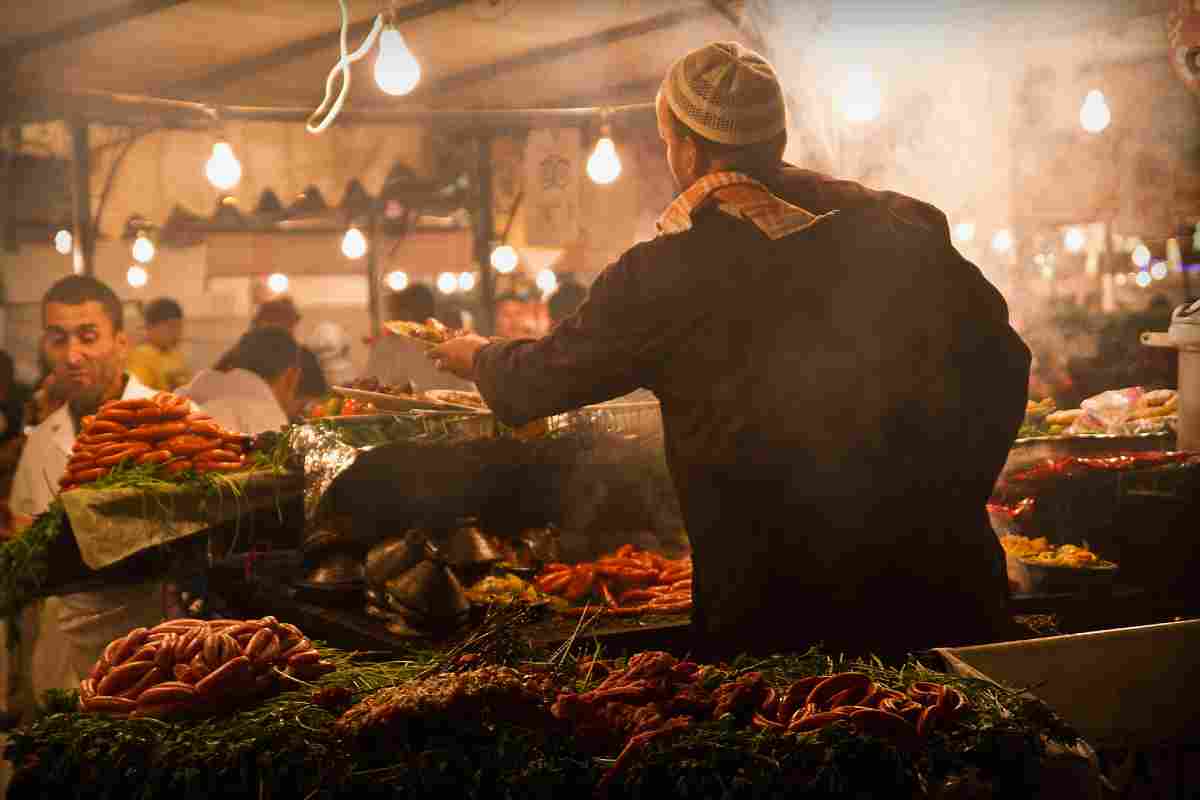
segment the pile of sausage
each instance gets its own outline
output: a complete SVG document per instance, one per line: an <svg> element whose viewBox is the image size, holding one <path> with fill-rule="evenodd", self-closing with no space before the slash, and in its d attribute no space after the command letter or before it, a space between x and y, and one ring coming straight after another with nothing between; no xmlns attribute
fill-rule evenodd
<svg viewBox="0 0 1200 800"><path fill-rule="evenodd" d="M249 437L223 430L208 414L194 412L187 398L164 392L152 398L111 401L101 406L96 415L84 417L66 472L59 483L63 492L100 479L121 463L162 465L162 474L175 477L186 472L231 472L245 468Z"/></svg>
<svg viewBox="0 0 1200 800"><path fill-rule="evenodd" d="M80 710L125 716L159 718L187 713L207 713L227 709L276 689L279 673L301 680L310 680L334 670L297 627L269 616L258 620L169 620L151 629L139 628L109 643L80 687L79 700Z"/></svg>
<svg viewBox="0 0 1200 800"><path fill-rule="evenodd" d="M914 682L903 692L876 685L865 673L845 672L827 676L815 676L798 680L782 692L770 688L764 689L762 701L751 722L758 728L780 732L798 733L817 730L837 722L846 722L860 732L889 740L901 750L912 752L938 726L954 722L969 710L969 700L955 688L924 681Z"/></svg>
<svg viewBox="0 0 1200 800"><path fill-rule="evenodd" d="M612 554L603 556L594 562L584 562L573 565L554 563L547 565L535 581L536 588L544 593L557 595L577 605L590 596L603 606L608 614L624 616L652 613L668 614L689 612L692 605L692 565L690 557L672 560L648 551L639 551L633 544L625 544Z"/></svg>

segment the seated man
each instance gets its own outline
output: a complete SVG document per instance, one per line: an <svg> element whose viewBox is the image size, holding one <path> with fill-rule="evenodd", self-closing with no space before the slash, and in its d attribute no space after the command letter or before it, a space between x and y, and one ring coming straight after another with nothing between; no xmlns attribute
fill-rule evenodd
<svg viewBox="0 0 1200 800"><path fill-rule="evenodd" d="M280 328L264 327L254 329L243 335L231 351L221 358L218 369L202 370L188 386L182 388L179 393L190 398L228 430L251 434L275 430L287 425L290 417L299 411L298 392L301 371L299 346L288 332Z"/></svg>

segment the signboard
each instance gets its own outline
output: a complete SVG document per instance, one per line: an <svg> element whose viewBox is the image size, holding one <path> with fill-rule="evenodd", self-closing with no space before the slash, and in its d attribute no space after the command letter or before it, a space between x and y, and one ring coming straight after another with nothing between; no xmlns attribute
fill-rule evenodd
<svg viewBox="0 0 1200 800"><path fill-rule="evenodd" d="M527 245L560 248L576 239L579 231L579 203L582 166L580 131L576 128L552 128L529 132L525 150L525 216Z"/></svg>

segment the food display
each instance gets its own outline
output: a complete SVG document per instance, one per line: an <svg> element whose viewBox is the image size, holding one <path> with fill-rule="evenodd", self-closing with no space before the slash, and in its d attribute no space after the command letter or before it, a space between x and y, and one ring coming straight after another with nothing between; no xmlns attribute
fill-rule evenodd
<svg viewBox="0 0 1200 800"><path fill-rule="evenodd" d="M1058 409L1052 398L1027 403L1026 414L1018 435L1022 438L1042 436L1072 436L1088 434L1131 435L1155 433L1169 429L1178 415L1178 393L1171 389L1145 390L1141 387L1128 387L1123 389L1107 391L1084 400L1079 408Z"/></svg>
<svg viewBox="0 0 1200 800"><path fill-rule="evenodd" d="M429 345L438 345L462 335L461 331L449 328L434 318L429 318L423 323L401 320L384 322L384 326L392 333L417 340Z"/></svg>
<svg viewBox="0 0 1200 800"><path fill-rule="evenodd" d="M268 616L258 620L217 620L171 619L150 629L140 627L109 643L79 688L79 707L81 711L137 717L163 717L225 710L275 690L280 674L306 681L332 671L333 663L322 659L319 652L297 627Z"/></svg>
<svg viewBox="0 0 1200 800"><path fill-rule="evenodd" d="M61 491L68 491L101 479L119 466L154 466L156 474L166 478L178 478L187 474L201 474L211 472L233 472L247 468L246 454L251 444L249 437L225 430L207 414L195 412L187 398L164 392L152 398L111 401L102 405L95 415L84 417L65 473L60 482Z"/></svg>
<svg viewBox="0 0 1200 800"><path fill-rule="evenodd" d="M562 599L559 610L577 614L581 606L602 607L607 614L621 616L685 613L691 610L692 566L690 557L674 560L646 551L641 551L631 544L625 544L614 553L603 556L595 561L575 564L552 563L546 566L536 580L535 585L539 591Z"/></svg>
<svg viewBox="0 0 1200 800"><path fill-rule="evenodd" d="M570 722L575 735L599 748L621 741L621 752L600 781L601 788L624 770L631 759L651 741L682 732L702 721L723 719L727 714L756 728L778 734L803 734L841 723L854 732L885 739L903 752L914 753L933 730L952 725L970 711L970 702L955 688L924 681L913 682L903 691L877 684L868 675L856 672L809 676L784 687L772 687L762 672L749 671L713 687L704 667L689 661L680 661L666 652L649 651L631 657L624 669L612 671L596 688L581 693L561 691L550 712L556 717Z"/></svg>
<svg viewBox="0 0 1200 800"><path fill-rule="evenodd" d="M1079 545L1065 544L1050 547L1040 552L1019 556L1024 564L1048 567L1060 567L1074 569L1095 569L1108 570L1115 569L1117 565L1113 562L1102 559L1085 546Z"/></svg>
<svg viewBox="0 0 1200 800"><path fill-rule="evenodd" d="M1020 558L1029 557L1036 557L1053 549L1045 537L1032 538L1017 534L1006 534L1000 537L1001 544L1006 553Z"/></svg>

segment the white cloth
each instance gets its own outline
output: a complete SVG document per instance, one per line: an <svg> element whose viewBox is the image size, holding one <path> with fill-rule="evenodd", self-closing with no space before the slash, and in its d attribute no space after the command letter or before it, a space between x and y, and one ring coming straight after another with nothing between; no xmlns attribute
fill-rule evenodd
<svg viewBox="0 0 1200 800"><path fill-rule="evenodd" d="M29 711L34 701L50 688L74 689L110 640L139 625L154 624L162 620L161 582L152 582L46 598L25 609L21 617L21 645L14 653L0 646L0 701L8 711ZM69 411L64 405L30 433L15 474L10 504L14 511L33 517L49 508L77 436ZM157 393L129 375L122 399L147 398Z"/></svg>
<svg viewBox="0 0 1200 800"><path fill-rule="evenodd" d="M276 430L288 424L288 419L269 384L256 373L238 368L223 372L209 369L200 371L190 383L176 392L181 395L188 397L198 404L221 425L231 431L252 435Z"/></svg>
<svg viewBox="0 0 1200 800"><path fill-rule="evenodd" d="M325 321L318 324L312 335L305 341L305 345L316 355L322 371L330 385L347 385L357 377L355 368L350 356L350 341L343 328L335 322Z"/></svg>

